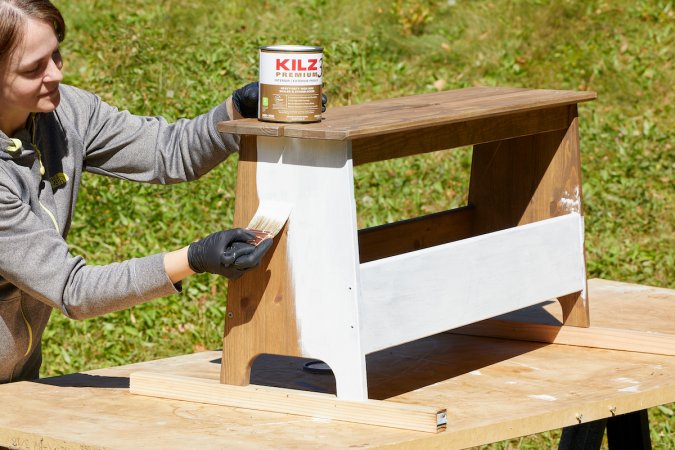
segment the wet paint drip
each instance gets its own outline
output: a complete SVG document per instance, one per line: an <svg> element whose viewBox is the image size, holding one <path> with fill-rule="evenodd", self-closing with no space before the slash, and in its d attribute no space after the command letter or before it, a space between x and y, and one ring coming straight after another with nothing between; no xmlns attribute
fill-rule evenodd
<svg viewBox="0 0 675 450"><path fill-rule="evenodd" d="M292 45L262 46L260 50L259 89L258 119L264 121L291 123L307 123L320 121L322 116L321 102L323 51L321 47L316 47Z"/></svg>

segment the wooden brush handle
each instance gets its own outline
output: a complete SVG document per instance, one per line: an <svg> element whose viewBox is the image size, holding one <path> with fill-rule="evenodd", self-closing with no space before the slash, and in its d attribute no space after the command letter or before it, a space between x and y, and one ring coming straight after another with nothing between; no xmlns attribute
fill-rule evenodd
<svg viewBox="0 0 675 450"><path fill-rule="evenodd" d="M247 241L249 243L253 245L257 246L262 242L267 239L270 239L274 237L272 233L267 231L261 230L251 229L247 229L247 230L255 235L255 238L251 240Z"/></svg>

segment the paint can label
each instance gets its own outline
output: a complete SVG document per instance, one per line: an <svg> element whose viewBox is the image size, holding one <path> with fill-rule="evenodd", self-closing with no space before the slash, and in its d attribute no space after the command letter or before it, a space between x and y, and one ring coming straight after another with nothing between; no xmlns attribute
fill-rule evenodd
<svg viewBox="0 0 675 450"><path fill-rule="evenodd" d="M322 72L323 55L321 47L315 47L292 45L280 45L260 47L258 120L290 123L305 122L317 122L321 120L321 106Z"/></svg>

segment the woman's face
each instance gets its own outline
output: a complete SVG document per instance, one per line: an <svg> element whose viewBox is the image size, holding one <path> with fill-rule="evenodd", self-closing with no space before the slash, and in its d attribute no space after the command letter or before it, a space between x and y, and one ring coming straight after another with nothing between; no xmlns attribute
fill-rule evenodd
<svg viewBox="0 0 675 450"><path fill-rule="evenodd" d="M29 114L35 112L51 112L58 106L60 99L58 87L62 79L62 62L58 47L59 43L53 27L46 22L28 18L23 25L23 38L9 58L6 65L0 74L0 118L3 124L11 123L15 126L19 126L25 122Z"/></svg>

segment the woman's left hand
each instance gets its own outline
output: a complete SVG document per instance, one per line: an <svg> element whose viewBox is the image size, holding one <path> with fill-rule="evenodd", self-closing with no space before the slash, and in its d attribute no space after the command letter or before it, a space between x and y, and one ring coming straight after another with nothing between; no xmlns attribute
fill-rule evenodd
<svg viewBox="0 0 675 450"><path fill-rule="evenodd" d="M232 100L234 108L245 118L258 118L259 82L256 81L248 84L234 91L232 95ZM327 96L322 93L321 103L322 101L322 112L326 111Z"/></svg>

